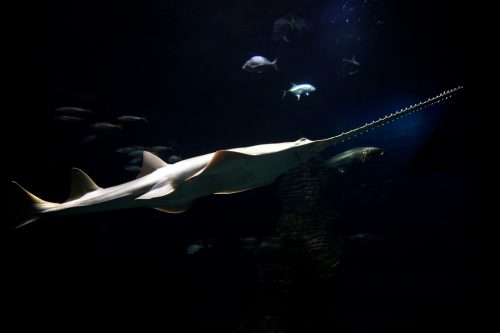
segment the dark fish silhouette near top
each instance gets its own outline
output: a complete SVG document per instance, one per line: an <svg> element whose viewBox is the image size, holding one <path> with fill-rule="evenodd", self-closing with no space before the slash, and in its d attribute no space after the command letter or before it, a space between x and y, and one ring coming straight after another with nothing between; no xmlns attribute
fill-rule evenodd
<svg viewBox="0 0 500 333"><path fill-rule="evenodd" d="M121 124L117 125L106 122L97 122L90 125L90 126L96 130L101 131L107 131L119 129L122 129L123 126Z"/></svg>
<svg viewBox="0 0 500 333"><path fill-rule="evenodd" d="M276 70L278 70L277 62L277 58L273 61L272 62L266 58L261 56L254 56L247 61L246 61L242 68L244 70L255 73L261 73L267 69L272 67Z"/></svg>
<svg viewBox="0 0 500 333"><path fill-rule="evenodd" d="M282 39L287 42L291 42L290 41L288 37L288 34L292 26L288 19L284 18L281 17L276 20L273 25L273 39L274 41L278 41Z"/></svg>
<svg viewBox="0 0 500 333"><path fill-rule="evenodd" d="M356 66L360 66L361 64L356 60L355 55L354 53L352 57L353 58L345 58L345 56L342 60L342 62L351 64Z"/></svg>
<svg viewBox="0 0 500 333"><path fill-rule="evenodd" d="M59 112L67 114L79 115L92 113L92 111L90 110L77 107L71 107L68 106L64 107L60 107L56 108L56 111Z"/></svg>
<svg viewBox="0 0 500 333"><path fill-rule="evenodd" d="M290 43L289 34L291 30L295 30L301 32L308 28L308 26L303 18L297 17L292 16L290 19L282 17L278 18L273 24L273 40L276 41L283 40Z"/></svg>
<svg viewBox="0 0 500 333"><path fill-rule="evenodd" d="M128 115L124 115L116 118L121 122L133 123L142 122L147 122L147 118L145 117L141 117Z"/></svg>
<svg viewBox="0 0 500 333"><path fill-rule="evenodd" d="M62 115L54 118L55 121L69 123L74 123L81 122L83 119L73 116Z"/></svg>
<svg viewBox="0 0 500 333"><path fill-rule="evenodd" d="M167 159L168 163L173 164L174 164L182 160L179 156L175 155L172 155Z"/></svg>
<svg viewBox="0 0 500 333"><path fill-rule="evenodd" d="M93 134L95 135L89 135L82 138L81 141L83 143L92 143L97 141L103 137L101 135L97 135Z"/></svg>

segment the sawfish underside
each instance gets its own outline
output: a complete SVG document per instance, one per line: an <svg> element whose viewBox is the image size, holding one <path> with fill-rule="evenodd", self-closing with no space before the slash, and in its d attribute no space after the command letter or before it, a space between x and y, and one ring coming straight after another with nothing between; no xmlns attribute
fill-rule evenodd
<svg viewBox="0 0 500 333"><path fill-rule="evenodd" d="M351 130L329 138L314 141L303 138L296 141L222 150L180 161L174 164L169 164L149 152L144 152L142 169L136 179L113 187L102 188L95 184L89 176L77 168L72 169L72 181L70 194L67 201L59 203L45 201L32 194L15 182L13 182L22 193L24 201L20 203L17 216L22 222L18 227L28 224L43 216L74 214L139 207L150 207L169 213L179 213L187 210L195 199L212 194L233 194L270 184L279 176L301 163L306 162L324 149L424 108L449 98L463 87L459 86L426 100Z"/></svg>

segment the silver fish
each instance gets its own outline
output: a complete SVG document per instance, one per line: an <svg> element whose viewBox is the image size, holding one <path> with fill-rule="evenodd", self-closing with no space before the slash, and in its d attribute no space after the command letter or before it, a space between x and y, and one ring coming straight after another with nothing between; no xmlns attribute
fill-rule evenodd
<svg viewBox="0 0 500 333"><path fill-rule="evenodd" d="M375 147L359 147L350 149L334 156L330 158L322 164L323 167L344 169L344 167L352 165L356 163L364 163L367 161L384 155L385 151L382 149Z"/></svg>
<svg viewBox="0 0 500 333"><path fill-rule="evenodd" d="M181 161L181 158L179 156L175 155L172 155L167 159L168 163L173 164L177 163L177 162Z"/></svg>
<svg viewBox="0 0 500 333"><path fill-rule="evenodd" d="M360 66L361 65L355 58L355 54L353 54L352 58L344 58L341 60L345 63L349 63L356 66Z"/></svg>
<svg viewBox="0 0 500 333"><path fill-rule="evenodd" d="M283 91L282 99L284 99L287 93L294 94L297 98L297 100L300 100L301 95L304 94L307 96L312 92L316 91L316 88L310 84L304 83L306 84L297 84L291 83L292 87L287 90Z"/></svg>
<svg viewBox="0 0 500 333"><path fill-rule="evenodd" d="M191 255L192 255L204 248L204 245L202 244L194 243L189 245L186 250L186 254Z"/></svg>
<svg viewBox="0 0 500 333"><path fill-rule="evenodd" d="M134 165L128 165L130 166L126 166L125 165L124 170L131 172L140 172L141 170L142 169L138 166Z"/></svg>
<svg viewBox="0 0 500 333"><path fill-rule="evenodd" d="M142 157L138 157L133 159L130 161L130 164L136 164L141 162L142 161Z"/></svg>
<svg viewBox="0 0 500 333"><path fill-rule="evenodd" d="M247 61L245 63L242 67L242 69L248 71L248 72L261 73L268 68L272 67L276 70L278 70L277 61L277 57L274 61L270 62L267 58L260 56L254 56Z"/></svg>
<svg viewBox="0 0 500 333"><path fill-rule="evenodd" d="M122 122L132 123L141 122L147 122L147 118L145 117L132 116L128 115L124 115L124 116L117 117L117 121L118 120Z"/></svg>
<svg viewBox="0 0 500 333"><path fill-rule="evenodd" d="M84 143L91 143L96 141L102 138L100 135L89 135L81 139L81 142Z"/></svg>
<svg viewBox="0 0 500 333"><path fill-rule="evenodd" d="M123 154L127 154L133 151L140 150L142 150L141 151L145 149L145 147L135 145L137 146L133 146L121 147L116 150L117 153Z"/></svg>
<svg viewBox="0 0 500 333"><path fill-rule="evenodd" d="M96 122L96 123L89 125L96 130L101 131L107 131L119 129L121 129L124 127L121 124L117 125L111 123L105 122Z"/></svg>
<svg viewBox="0 0 500 333"><path fill-rule="evenodd" d="M59 122L74 123L81 122L83 119L73 116L61 115L63 116L56 116L54 119L54 120Z"/></svg>
<svg viewBox="0 0 500 333"><path fill-rule="evenodd" d="M138 149L136 150L131 151L127 154L131 157L141 157L143 156L143 152L146 150L142 149Z"/></svg>
<svg viewBox="0 0 500 333"><path fill-rule="evenodd" d="M153 146L148 149L151 151L157 153L159 153L167 151L171 151L175 150L171 147L167 146Z"/></svg>
<svg viewBox="0 0 500 333"><path fill-rule="evenodd" d="M292 24L288 19L284 18L278 18L273 24L273 39L274 41L278 41L282 39L286 41L286 42L290 42L288 38L288 34L291 28L292 28Z"/></svg>
<svg viewBox="0 0 500 333"><path fill-rule="evenodd" d="M80 115L85 114L89 114L93 112L90 110L77 107L71 107L65 106L67 107L59 107L55 109L57 113L58 112L69 114Z"/></svg>

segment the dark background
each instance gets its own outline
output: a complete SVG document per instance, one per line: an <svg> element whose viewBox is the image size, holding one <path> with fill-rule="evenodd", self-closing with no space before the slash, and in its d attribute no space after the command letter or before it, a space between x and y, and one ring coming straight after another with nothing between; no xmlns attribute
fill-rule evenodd
<svg viewBox="0 0 500 333"><path fill-rule="evenodd" d="M116 148L132 144L151 145L174 144L177 155L187 158L219 149L295 140L304 136L312 140L331 136L462 84L466 87L455 98L379 129L325 153L324 157L357 146L377 146L387 150L387 157L357 172L347 170L345 185L338 190L338 209L343 217L341 231L347 236L363 232L382 236L365 244L347 240L342 290L347 332L435 332L460 327L467 321L468 308L465 300L470 288L469 253L472 244L467 232L474 216L473 178L464 102L467 90L465 79L465 13L458 2L413 1L369 1L371 8L361 9L362 1L127 1L107 2L79 1L49 2L15 9L16 24L11 25L15 61L6 65L16 74L11 84L15 103L7 111L5 126L12 130L5 142L9 158L7 175L47 201L63 201L69 188L70 168L76 166L86 171L101 186L108 187L134 178L123 169L126 159L115 153ZM259 298L254 258L241 249L240 236L272 236L281 213L276 184L233 196L201 198L186 213L172 216L145 208L62 218L45 218L25 228L14 230L15 221L9 218L7 287L13 295L8 307L18 328L73 330L77 328L180 332L234 332ZM126 127L121 136L93 144L83 145L79 139L91 133L89 122L112 121L121 114L147 115L148 124ZM291 43L272 41L272 23L289 12L304 18L310 25L308 31L291 33ZM86 124L61 124L53 122L57 106L81 106L94 111ZM255 74L241 71L242 64L255 53L278 61L280 71ZM319 90L297 102L292 95L281 100L281 90L289 88L291 82L310 82ZM187 257L185 247L195 239L215 238L214 249ZM350 57L354 51L362 66L358 75L339 76L343 57ZM345 3L363 20L357 25L345 24ZM364 198L358 188L366 188L372 198L385 197L384 201Z"/></svg>

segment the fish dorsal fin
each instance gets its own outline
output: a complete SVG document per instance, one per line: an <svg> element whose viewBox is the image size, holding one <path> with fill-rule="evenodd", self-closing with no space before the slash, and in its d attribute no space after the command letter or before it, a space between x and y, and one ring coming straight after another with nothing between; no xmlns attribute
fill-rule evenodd
<svg viewBox="0 0 500 333"><path fill-rule="evenodd" d="M70 193L67 201L75 200L90 192L100 189L91 178L85 173L81 170L77 168L72 168L72 176L71 174L72 179Z"/></svg>
<svg viewBox="0 0 500 333"><path fill-rule="evenodd" d="M137 177L138 178L142 177L151 173L155 171L160 168L167 166L169 164L165 162L157 156L147 151L143 151L143 162L141 170Z"/></svg>

